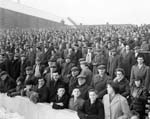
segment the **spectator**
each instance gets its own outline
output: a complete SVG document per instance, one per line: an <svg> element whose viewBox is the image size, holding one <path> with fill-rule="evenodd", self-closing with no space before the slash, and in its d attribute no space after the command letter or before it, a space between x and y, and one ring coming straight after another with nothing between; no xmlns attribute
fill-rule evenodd
<svg viewBox="0 0 150 119"><path fill-rule="evenodd" d="M69 97L67 95L65 91L65 87L60 85L57 90L57 94L52 98L51 102L52 108L57 109L61 109L68 108Z"/></svg>
<svg viewBox="0 0 150 119"><path fill-rule="evenodd" d="M100 65L99 65L97 69L98 69L98 74L96 74L92 80L91 85L91 87L95 89L98 93L97 96L98 94L98 98L102 99L103 97L107 92L106 87L107 81L111 79L110 76L109 77L106 73L106 66L102 64Z"/></svg>
<svg viewBox="0 0 150 119"><path fill-rule="evenodd" d="M148 92L142 85L142 79L139 77L138 77L134 80L134 84L131 88L131 94L130 101L131 99L130 105L130 109L133 110L134 110L139 113L139 115L140 119L145 119L145 107L147 100Z"/></svg>
<svg viewBox="0 0 150 119"><path fill-rule="evenodd" d="M115 83L113 81L109 81L107 84L107 90L108 94L104 95L103 100L105 112L105 119L117 119L121 118L119 119L123 118L128 119L130 116L130 111L128 103L126 99L127 98L125 98L119 94L119 86Z"/></svg>
<svg viewBox="0 0 150 119"><path fill-rule="evenodd" d="M126 98L128 98L130 94L130 89L129 82L126 78L125 76L125 72L124 69L120 68L117 68L116 71L116 76L113 80L116 84L117 82L118 87L119 85L119 90L120 92L119 93Z"/></svg>
<svg viewBox="0 0 150 119"><path fill-rule="evenodd" d="M104 107L101 101L97 99L97 94L95 90L91 89L88 91L89 99L85 101L82 107L82 109L81 107L78 111L78 115L80 119L102 119L106 118L104 116Z"/></svg>
<svg viewBox="0 0 150 119"><path fill-rule="evenodd" d="M69 105L69 109L76 111L80 109L81 108L82 108L84 101L81 97L80 99L80 95L81 93L79 89L80 88L74 88L72 92L72 97L70 98Z"/></svg>

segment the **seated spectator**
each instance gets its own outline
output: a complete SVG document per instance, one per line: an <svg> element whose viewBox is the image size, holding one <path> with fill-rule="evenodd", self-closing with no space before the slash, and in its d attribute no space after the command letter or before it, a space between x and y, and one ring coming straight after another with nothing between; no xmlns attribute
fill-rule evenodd
<svg viewBox="0 0 150 119"><path fill-rule="evenodd" d="M83 99L79 97L81 93L79 89L80 88L74 88L72 92L72 97L70 98L69 105L69 109L76 111L82 107L84 102L84 100Z"/></svg>
<svg viewBox="0 0 150 119"><path fill-rule="evenodd" d="M88 92L88 95L89 99L85 101L83 105L78 111L78 115L80 119L104 119L104 107L101 101L96 98L98 97L96 91L92 89L91 88Z"/></svg>
<svg viewBox="0 0 150 119"><path fill-rule="evenodd" d="M116 76L113 81L118 84L119 88L120 93L119 91L119 93L123 96L127 98L128 96L129 98L130 90L129 81L125 78L125 74L124 69L120 68L117 68L116 70L116 74L115 72Z"/></svg>
<svg viewBox="0 0 150 119"><path fill-rule="evenodd" d="M49 91L47 86L46 85L46 80L45 79L41 77L41 78L38 79L38 84L35 90L36 93L37 91L38 95L38 102L48 102L49 95Z"/></svg>
<svg viewBox="0 0 150 119"><path fill-rule="evenodd" d="M63 86L59 86L57 90L57 94L55 94L55 95L51 101L52 108L57 109L61 109L68 108L69 97L67 95L65 89L66 88L62 85Z"/></svg>
<svg viewBox="0 0 150 119"><path fill-rule="evenodd" d="M16 88L9 90L7 94L8 96L13 97L19 95L21 95L21 91L24 87L23 80L25 79L22 77L18 77L16 81L17 86L16 87Z"/></svg>
<svg viewBox="0 0 150 119"><path fill-rule="evenodd" d="M16 84L14 80L9 76L7 72L3 71L0 73L0 92L2 93L6 93L10 90L16 87Z"/></svg>
<svg viewBox="0 0 150 119"><path fill-rule="evenodd" d="M130 109L133 110L134 110L139 113L140 119L144 119L145 113L145 107L147 100L148 93L146 89L146 87L145 89L142 85L142 79L138 77L138 79L137 77L134 81L134 85L131 87L131 91L130 104Z"/></svg>
<svg viewBox="0 0 150 119"><path fill-rule="evenodd" d="M28 80L25 85L25 87L21 92L21 96L26 96L30 98L31 95L34 91L34 82L32 80Z"/></svg>

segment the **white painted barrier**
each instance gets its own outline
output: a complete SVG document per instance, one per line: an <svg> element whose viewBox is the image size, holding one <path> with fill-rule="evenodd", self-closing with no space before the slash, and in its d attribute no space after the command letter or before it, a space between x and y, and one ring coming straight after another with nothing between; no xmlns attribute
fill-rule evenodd
<svg viewBox="0 0 150 119"><path fill-rule="evenodd" d="M11 112L16 112L25 117L25 119L79 119L76 112L74 111L68 110L70 109L58 110L52 109L52 108L48 103L44 104L46 103L41 103L35 104L31 102L28 98L18 96L16 97L12 97L14 98L9 97L5 94L0 94L0 107L4 107L5 108Z"/></svg>

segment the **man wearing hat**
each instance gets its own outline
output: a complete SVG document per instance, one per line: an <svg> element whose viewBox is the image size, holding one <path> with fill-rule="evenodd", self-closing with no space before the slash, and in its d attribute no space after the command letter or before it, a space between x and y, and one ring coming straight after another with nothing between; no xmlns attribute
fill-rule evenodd
<svg viewBox="0 0 150 119"><path fill-rule="evenodd" d="M98 98L102 99L105 94L107 93L106 86L108 80L111 80L111 77L106 74L106 65L102 64L101 64L97 67L98 73L99 74L94 75L91 83L91 87L95 89L98 93Z"/></svg>
<svg viewBox="0 0 150 119"><path fill-rule="evenodd" d="M83 75L85 75L87 80L86 82L89 86L90 85L92 78L92 71L90 70L86 61L82 61L81 63L80 61L80 66L81 70L80 74Z"/></svg>
<svg viewBox="0 0 150 119"><path fill-rule="evenodd" d="M35 75L34 77L33 68L31 66L27 66L26 69L26 74L25 78L24 83L26 86L26 82L29 80L31 80L35 83L33 84L37 84L37 81Z"/></svg>
<svg viewBox="0 0 150 119"><path fill-rule="evenodd" d="M68 56L65 58L65 62L62 66L62 68L61 75L65 83L69 83L69 78L71 75L71 68L75 65L71 62L71 58L72 57Z"/></svg>
<svg viewBox="0 0 150 119"><path fill-rule="evenodd" d="M69 89L69 93L71 96L73 88L77 85L77 76L78 76L80 72L78 67L74 66L73 68L72 66L71 73L71 77L69 77L69 85L68 83Z"/></svg>
<svg viewBox="0 0 150 119"><path fill-rule="evenodd" d="M112 78L116 77L115 76L115 70L118 66L119 68L121 64L121 59L119 54L118 56L116 49L115 48L111 49L111 50L109 54L107 66L107 70L109 74L111 77Z"/></svg>
<svg viewBox="0 0 150 119"><path fill-rule="evenodd" d="M81 74L77 76L78 81L77 79L77 85L74 87L78 87L81 93L80 97L81 95L81 99L82 98L86 100L88 97L88 90L91 88L89 87L91 86L87 85L86 81L87 83L86 76L86 75Z"/></svg>

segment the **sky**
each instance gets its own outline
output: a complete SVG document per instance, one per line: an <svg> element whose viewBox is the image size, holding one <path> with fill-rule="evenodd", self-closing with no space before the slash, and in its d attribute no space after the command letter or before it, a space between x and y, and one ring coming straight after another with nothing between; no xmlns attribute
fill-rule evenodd
<svg viewBox="0 0 150 119"><path fill-rule="evenodd" d="M150 5L150 0L20 0L22 4L48 12L53 15L63 18L65 18L69 17L74 20L78 25L80 23L85 24L104 24L108 22L111 24L145 24L150 23L150 10L149 3ZM17 0L12 0L15 1Z"/></svg>

